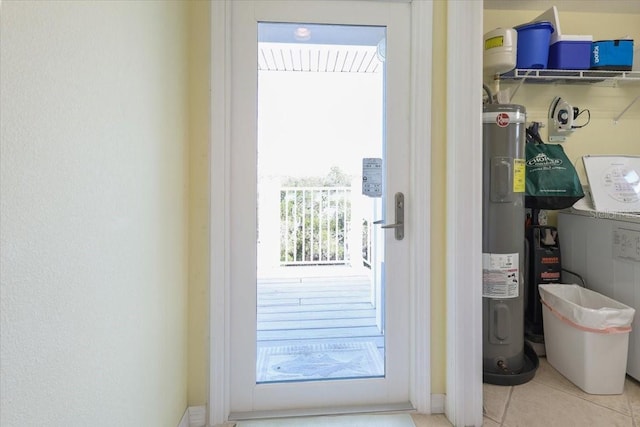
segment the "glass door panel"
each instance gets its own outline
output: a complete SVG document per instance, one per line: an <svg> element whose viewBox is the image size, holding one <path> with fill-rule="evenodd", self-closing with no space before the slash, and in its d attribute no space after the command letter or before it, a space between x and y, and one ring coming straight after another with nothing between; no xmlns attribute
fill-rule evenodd
<svg viewBox="0 0 640 427"><path fill-rule="evenodd" d="M385 135L385 73L386 27L260 22L258 28L257 188L256 375L256 383L330 380L381 377L385 376L384 287L382 269L384 254L384 236L374 222L382 217L383 176L382 171ZM368 173L363 182L363 166L379 167L378 172Z"/></svg>

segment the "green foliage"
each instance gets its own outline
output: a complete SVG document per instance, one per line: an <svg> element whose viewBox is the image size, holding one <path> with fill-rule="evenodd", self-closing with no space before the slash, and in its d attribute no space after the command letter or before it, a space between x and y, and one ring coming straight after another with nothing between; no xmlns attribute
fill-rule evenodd
<svg viewBox="0 0 640 427"><path fill-rule="evenodd" d="M350 189L351 177L342 172L338 167L332 167L329 173L324 177L290 178L284 181L284 187L295 187L281 191L280 209L281 217L281 262L286 263L300 262L311 263L343 263L347 261L346 240L350 228L351 214ZM312 189L302 187L317 187Z"/></svg>
<svg viewBox="0 0 640 427"><path fill-rule="evenodd" d="M350 186L353 176L346 174L337 166L332 166L327 174L323 177L287 177L283 179L282 185L286 187L339 187Z"/></svg>

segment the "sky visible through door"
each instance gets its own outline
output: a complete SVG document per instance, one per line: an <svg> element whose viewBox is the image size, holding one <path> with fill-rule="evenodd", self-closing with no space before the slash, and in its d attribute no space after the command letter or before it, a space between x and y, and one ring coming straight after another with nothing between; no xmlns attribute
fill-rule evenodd
<svg viewBox="0 0 640 427"><path fill-rule="evenodd" d="M385 368L383 257L383 237L373 221L381 218L382 198L362 195L362 159L382 159L384 143L384 85L385 27L276 23L258 23L258 151L257 308L256 382L310 381L378 377L384 376Z"/></svg>

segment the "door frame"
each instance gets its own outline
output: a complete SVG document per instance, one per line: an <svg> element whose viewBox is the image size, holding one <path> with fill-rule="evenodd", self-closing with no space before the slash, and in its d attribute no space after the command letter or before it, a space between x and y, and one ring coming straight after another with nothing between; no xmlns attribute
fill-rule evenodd
<svg viewBox="0 0 640 427"><path fill-rule="evenodd" d="M446 182L447 206L447 281L447 369L445 411L447 417L454 426L481 426L483 422L482 349L482 131L482 100L481 95L482 71L483 0L447 1L447 163Z"/></svg>
<svg viewBox="0 0 640 427"><path fill-rule="evenodd" d="M210 305L209 422L209 426L227 421L230 409L229 395L230 301L230 180L231 66L230 13L232 0L211 1L211 125L210 130L211 146L210 169L211 202L210 235ZM431 335L430 282L430 256L431 126L432 26L433 4L430 0L412 2L411 11L412 30L411 35L411 116L411 192L414 196L408 205L408 217L412 231L416 236L412 240L410 282L411 302L411 332L410 401L419 413L432 413L430 339Z"/></svg>

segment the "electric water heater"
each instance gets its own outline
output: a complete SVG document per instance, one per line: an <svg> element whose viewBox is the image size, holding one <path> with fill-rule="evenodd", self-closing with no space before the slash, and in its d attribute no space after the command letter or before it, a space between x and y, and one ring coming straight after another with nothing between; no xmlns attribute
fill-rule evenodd
<svg viewBox="0 0 640 427"><path fill-rule="evenodd" d="M505 104L486 104L483 110L483 363L484 381L506 385L500 378L506 376L521 382L519 375L526 371L524 349L524 287L525 207L524 203L525 181L525 158L526 114L524 106Z"/></svg>

